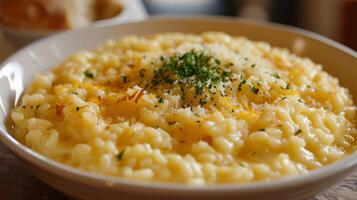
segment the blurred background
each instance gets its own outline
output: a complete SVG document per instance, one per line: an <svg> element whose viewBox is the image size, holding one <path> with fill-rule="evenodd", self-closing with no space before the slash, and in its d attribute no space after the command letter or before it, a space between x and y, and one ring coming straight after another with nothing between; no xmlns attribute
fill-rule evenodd
<svg viewBox="0 0 357 200"><path fill-rule="evenodd" d="M63 30L73 29L104 22L119 23L141 20L149 16L162 15L216 15L238 17L279 23L298 27L312 31L320 34L342 43L351 48L357 51L357 0L0 0L0 60L5 58L17 49L26 44L35 40Z"/></svg>
<svg viewBox="0 0 357 200"><path fill-rule="evenodd" d="M169 0L143 0L149 15L219 15L249 18L266 21L270 21L298 27L306 29L326 36L342 43L357 51L357 0L179 0L175 1Z"/></svg>

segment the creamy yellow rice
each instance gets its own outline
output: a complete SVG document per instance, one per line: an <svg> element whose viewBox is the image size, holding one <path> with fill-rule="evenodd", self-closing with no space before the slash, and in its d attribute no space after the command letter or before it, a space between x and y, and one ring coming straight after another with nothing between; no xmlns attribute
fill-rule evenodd
<svg viewBox="0 0 357 200"><path fill-rule="evenodd" d="M340 86L337 79L322 70L322 66L314 63L309 58L301 58L284 49L272 47L266 42L254 42L242 37L237 37L218 32L206 32L199 35L175 33L167 33L144 37L130 36L122 38L117 41L112 40L95 50L80 52L71 56L51 72L37 75L26 91L19 105L11 111L11 117L14 123L14 137L35 151L58 161L81 169L124 178L193 184L200 185L233 182L251 182L259 180L270 180L286 176L303 174L341 159L356 149L355 106L347 89ZM193 95L195 88L186 87L184 91L179 92L176 88L160 83L157 88L147 87L151 83L157 71L163 64L163 59L193 51L204 53L219 61L220 67L229 69L231 76L226 85L218 84L213 97L200 104ZM181 96L186 95L184 104Z"/></svg>

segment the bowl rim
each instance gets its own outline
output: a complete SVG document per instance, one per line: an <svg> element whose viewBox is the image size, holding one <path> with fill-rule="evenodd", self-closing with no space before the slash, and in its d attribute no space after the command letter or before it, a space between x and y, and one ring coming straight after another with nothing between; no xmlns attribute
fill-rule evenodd
<svg viewBox="0 0 357 200"><path fill-rule="evenodd" d="M86 171L58 162L38 153L17 141L9 132L0 127L0 140L14 153L19 157L41 169L51 173L79 183L94 185L97 187L109 187L112 189L117 189L124 186L129 190L135 191L138 189L148 192L162 191L171 192L221 193L232 192L239 192L243 193L248 192L265 191L293 187L329 177L334 174L341 173L357 166L357 151L343 159L328 165L301 175L284 177L274 180L254 182L241 184L237 183L218 184L201 186L194 186L185 184L177 183L158 182L150 181L150 182L106 175ZM143 23L152 22L158 23L168 21L185 21L193 23L195 21L204 21L212 23L236 22L265 28L276 29L283 32L294 33L299 35L325 44L357 59L357 53L353 50L345 46L323 36L301 29L285 25L248 19L243 19L230 17L214 16L156 16L141 21L105 26L97 26L87 27L70 31L65 31L40 40L26 46L18 51L0 64L0 70L13 59L35 46L45 43L58 37L63 37L74 32L84 32L90 30L128 25L139 25ZM7 117L10 114L6 113Z"/></svg>

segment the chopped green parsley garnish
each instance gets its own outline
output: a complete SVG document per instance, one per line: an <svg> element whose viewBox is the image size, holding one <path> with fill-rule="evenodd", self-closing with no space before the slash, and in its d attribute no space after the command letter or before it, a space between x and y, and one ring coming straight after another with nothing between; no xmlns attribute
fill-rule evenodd
<svg viewBox="0 0 357 200"><path fill-rule="evenodd" d="M295 136L301 133L302 131L303 130L299 129L294 133Z"/></svg>
<svg viewBox="0 0 357 200"><path fill-rule="evenodd" d="M175 124L177 122L175 121L170 121L167 123L171 126Z"/></svg>
<svg viewBox="0 0 357 200"><path fill-rule="evenodd" d="M246 167L245 163L240 162L239 165L242 167Z"/></svg>
<svg viewBox="0 0 357 200"><path fill-rule="evenodd" d="M158 103L162 104L163 102L164 104L164 99L162 97L158 96L157 99L158 97Z"/></svg>
<svg viewBox="0 0 357 200"><path fill-rule="evenodd" d="M88 78L93 79L94 78L94 74L88 70L87 69L84 73L84 75Z"/></svg>
<svg viewBox="0 0 357 200"><path fill-rule="evenodd" d="M123 150L119 152L120 153L116 155L118 156L116 156L119 161L122 160L124 154L126 149L124 148Z"/></svg>
<svg viewBox="0 0 357 200"><path fill-rule="evenodd" d="M234 64L232 62L225 65L221 65L221 61L216 58L201 51L192 50L182 54L178 54L168 57L161 57L161 61L162 65L153 72L154 75L151 81L151 88L157 88L165 83L171 87L177 87L180 91L181 99L185 100L185 96L184 92L193 88L195 93L195 99L198 96L202 96L206 97L201 99L199 103L203 106L207 101L208 94L215 94L218 87L223 88L229 87L229 83L231 82L232 73L228 68ZM226 94L222 90L220 94Z"/></svg>
<svg viewBox="0 0 357 200"><path fill-rule="evenodd" d="M280 79L281 78L279 74L275 73L273 74L272 75L272 76L278 79Z"/></svg>
<svg viewBox="0 0 357 200"><path fill-rule="evenodd" d="M288 83L285 88L286 89L290 89L290 85Z"/></svg>
<svg viewBox="0 0 357 200"><path fill-rule="evenodd" d="M238 91L242 91L242 86L247 82L245 81L247 80L243 79L238 86Z"/></svg>
<svg viewBox="0 0 357 200"><path fill-rule="evenodd" d="M145 75L146 69L140 69L139 72L139 76L143 78Z"/></svg>
<svg viewBox="0 0 357 200"><path fill-rule="evenodd" d="M226 63L226 67L231 67L235 65L233 64L235 63L231 62L227 64Z"/></svg>
<svg viewBox="0 0 357 200"><path fill-rule="evenodd" d="M121 76L122 81L123 83L127 83L129 81L127 76Z"/></svg>
<svg viewBox="0 0 357 200"><path fill-rule="evenodd" d="M250 87L251 92L255 93L253 94L258 94L260 89L256 86L252 85Z"/></svg>
<svg viewBox="0 0 357 200"><path fill-rule="evenodd" d="M199 100L199 104L202 106L204 106L207 102L208 101L202 98Z"/></svg>

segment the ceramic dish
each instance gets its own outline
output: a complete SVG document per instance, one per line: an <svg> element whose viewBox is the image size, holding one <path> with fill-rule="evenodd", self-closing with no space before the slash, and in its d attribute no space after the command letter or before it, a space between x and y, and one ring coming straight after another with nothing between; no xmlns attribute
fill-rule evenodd
<svg viewBox="0 0 357 200"><path fill-rule="evenodd" d="M206 18L154 18L141 22L103 27L93 27L59 34L37 42L17 52L1 65L0 76L0 139L12 152L20 158L30 171L50 185L65 193L77 198L90 199L154 199L158 198L171 199L264 199L268 200L291 199L305 199L335 184L349 174L357 165L357 152L338 162L300 176L283 178L278 180L245 184L231 184L201 187L195 187L176 184L151 183L104 176L82 171L49 159L37 153L18 142L10 134L8 113L17 102L23 90L36 73L44 71L58 64L70 54L85 49L92 49L110 38L117 38L129 34L144 35L166 32L175 32L198 33L205 31L222 31L232 35L239 35L248 37L249 39L266 41L275 46L288 48L297 55L310 57L314 62L322 64L329 73L340 79L341 85L347 87L354 96L357 94L357 88L354 82L357 71L357 57L356 52L332 41L312 33L289 27L258 22L228 18L204 17Z"/></svg>

